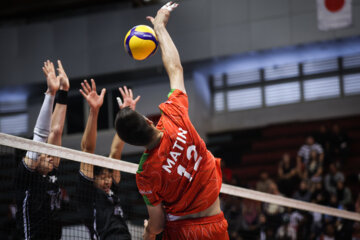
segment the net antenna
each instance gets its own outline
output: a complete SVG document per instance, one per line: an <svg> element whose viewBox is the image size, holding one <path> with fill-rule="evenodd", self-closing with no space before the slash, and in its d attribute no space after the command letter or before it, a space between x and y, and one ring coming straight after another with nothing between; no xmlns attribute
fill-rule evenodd
<svg viewBox="0 0 360 240"><path fill-rule="evenodd" d="M16 148L29 151L45 153L49 155L74 161L81 162L103 167L117 170L128 173L135 174L138 168L137 164L127 162L122 160L118 160L94 154L79 151L68 148L35 141L23 138L2 133L0 133L0 145ZM296 209L319 213L356 221L360 221L360 214L344 210L341 210L312 203L305 202L288 198L265 193L260 192L227 184L222 184L221 193L228 194L233 196L245 198L279 205Z"/></svg>

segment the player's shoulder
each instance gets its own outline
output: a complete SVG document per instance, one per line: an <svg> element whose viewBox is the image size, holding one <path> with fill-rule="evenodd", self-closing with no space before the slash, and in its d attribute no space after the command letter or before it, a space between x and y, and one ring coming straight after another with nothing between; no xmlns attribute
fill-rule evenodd
<svg viewBox="0 0 360 240"><path fill-rule="evenodd" d="M159 174L161 170L162 162L166 160L166 155L163 150L162 150L165 146L162 141L159 146L155 149L154 149L147 154L143 154L143 156L141 159L136 176L137 181L148 181L149 179L153 179L154 176Z"/></svg>

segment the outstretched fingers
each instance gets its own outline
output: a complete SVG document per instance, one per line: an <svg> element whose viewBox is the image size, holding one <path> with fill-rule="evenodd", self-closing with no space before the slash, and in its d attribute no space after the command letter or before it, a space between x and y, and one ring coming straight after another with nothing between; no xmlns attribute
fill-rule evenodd
<svg viewBox="0 0 360 240"><path fill-rule="evenodd" d="M169 11L170 12L174 10L178 5L178 4L171 1L167 3L160 9L164 9Z"/></svg>
<svg viewBox="0 0 360 240"><path fill-rule="evenodd" d="M62 64L60 60L57 60L58 66L58 71L64 72L64 70Z"/></svg>
<svg viewBox="0 0 360 240"><path fill-rule="evenodd" d="M130 96L128 88L125 86L124 85L124 89L126 96Z"/></svg>
<svg viewBox="0 0 360 240"><path fill-rule="evenodd" d="M103 99L105 95L106 91L106 90L104 87L101 92L100 97Z"/></svg>
<svg viewBox="0 0 360 240"><path fill-rule="evenodd" d="M122 101L120 97L118 97L116 98L119 108L122 109L122 105L123 105Z"/></svg>
<svg viewBox="0 0 360 240"><path fill-rule="evenodd" d="M92 90L96 92L96 85L94 79L91 79L91 82Z"/></svg>
<svg viewBox="0 0 360 240"><path fill-rule="evenodd" d="M44 65L43 70L46 75L51 74L49 73L54 73L55 75L55 69L53 64L50 60L46 60L48 61L44 62Z"/></svg>
<svg viewBox="0 0 360 240"><path fill-rule="evenodd" d="M47 67L42 67L42 69L46 77L47 77L48 73L47 69L45 68ZM45 64L45 63L44 62L44 64Z"/></svg>
<svg viewBox="0 0 360 240"><path fill-rule="evenodd" d="M87 94L81 89L79 90L83 97L86 98L87 98Z"/></svg>
<svg viewBox="0 0 360 240"><path fill-rule="evenodd" d="M126 95L123 89L120 87L119 90L121 94L121 95L124 99L126 96Z"/></svg>
<svg viewBox="0 0 360 240"><path fill-rule="evenodd" d="M141 96L140 95L136 97L134 101L136 103L140 100Z"/></svg>
<svg viewBox="0 0 360 240"><path fill-rule="evenodd" d="M63 77L67 78L65 71L60 60L57 60L58 68L57 67L58 74L62 76Z"/></svg>
<svg viewBox="0 0 360 240"><path fill-rule="evenodd" d="M48 60L49 69L53 72L55 73L55 68L53 62L52 62Z"/></svg>
<svg viewBox="0 0 360 240"><path fill-rule="evenodd" d="M83 89L82 91L87 95L91 92L91 89L88 85L88 83L86 86L87 80L83 80L85 81L81 83L81 85Z"/></svg>
<svg viewBox="0 0 360 240"><path fill-rule="evenodd" d="M43 69L45 74L47 75L49 72L49 70L47 62L44 62L44 64Z"/></svg>
<svg viewBox="0 0 360 240"><path fill-rule="evenodd" d="M84 84L87 89L88 92L91 92L92 90L87 80L84 80Z"/></svg>
<svg viewBox="0 0 360 240"><path fill-rule="evenodd" d="M153 18L155 17L149 16L148 16L145 18L153 24L155 19Z"/></svg>

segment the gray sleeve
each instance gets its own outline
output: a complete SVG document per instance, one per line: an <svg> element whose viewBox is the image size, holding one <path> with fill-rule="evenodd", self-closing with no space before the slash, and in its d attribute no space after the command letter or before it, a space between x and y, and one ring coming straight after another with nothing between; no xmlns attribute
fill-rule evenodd
<svg viewBox="0 0 360 240"><path fill-rule="evenodd" d="M45 97L39 114L36 123L34 130L34 135L33 140L39 142L46 142L50 132L51 120L52 112L55 96L53 96L49 94L45 94ZM29 151L26 153L26 157L32 160L37 161L39 154L39 153Z"/></svg>

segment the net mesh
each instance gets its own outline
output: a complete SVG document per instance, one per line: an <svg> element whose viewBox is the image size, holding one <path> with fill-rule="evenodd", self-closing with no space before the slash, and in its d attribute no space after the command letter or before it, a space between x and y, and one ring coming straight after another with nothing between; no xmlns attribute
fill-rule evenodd
<svg viewBox="0 0 360 240"><path fill-rule="evenodd" d="M29 237L29 239L100 239L101 232L104 228L108 231L127 231L124 226L128 229L132 239L142 239L143 227L143 221L148 218L147 210L142 198L137 189L134 174L137 168L136 164L129 163L69 149L38 143L8 135L0 134L0 227L0 239L23 239ZM335 236L339 239L350 239L355 236L359 228L360 215L356 213L303 202L223 184L221 196L221 207L229 224L228 228L230 239L316 239L326 236ZM112 194L104 194L107 190L105 185L105 190L95 181L91 181L79 173L80 163L91 163L104 168L96 168L102 172L121 170L121 180L118 186L111 188ZM59 168L46 174L39 167L34 171L22 160L28 149L46 154L51 153L55 156L62 156ZM108 216L119 217L125 221L124 225L119 224L119 220L115 221ZM160 234L156 239L162 239ZM105 182L106 176L102 176Z"/></svg>
<svg viewBox="0 0 360 240"><path fill-rule="evenodd" d="M94 181L90 181L79 174L80 163L62 158L59 167L46 175L42 172L47 170L39 167L34 171L27 166L23 158L26 154L25 150L4 146L0 146L0 198L1 220L0 239L96 239L100 239L99 233L93 231L100 230L102 226L94 226L94 203L98 211L96 215L106 222L106 227L121 229L123 226L113 219L107 219L108 216L104 216L101 211L113 211L115 218L120 216L125 220L132 239L142 239L143 227L143 220L149 217L141 196L136 189L135 174L121 172L121 182L116 190L112 188L112 198L105 194L101 195L95 185Z"/></svg>

